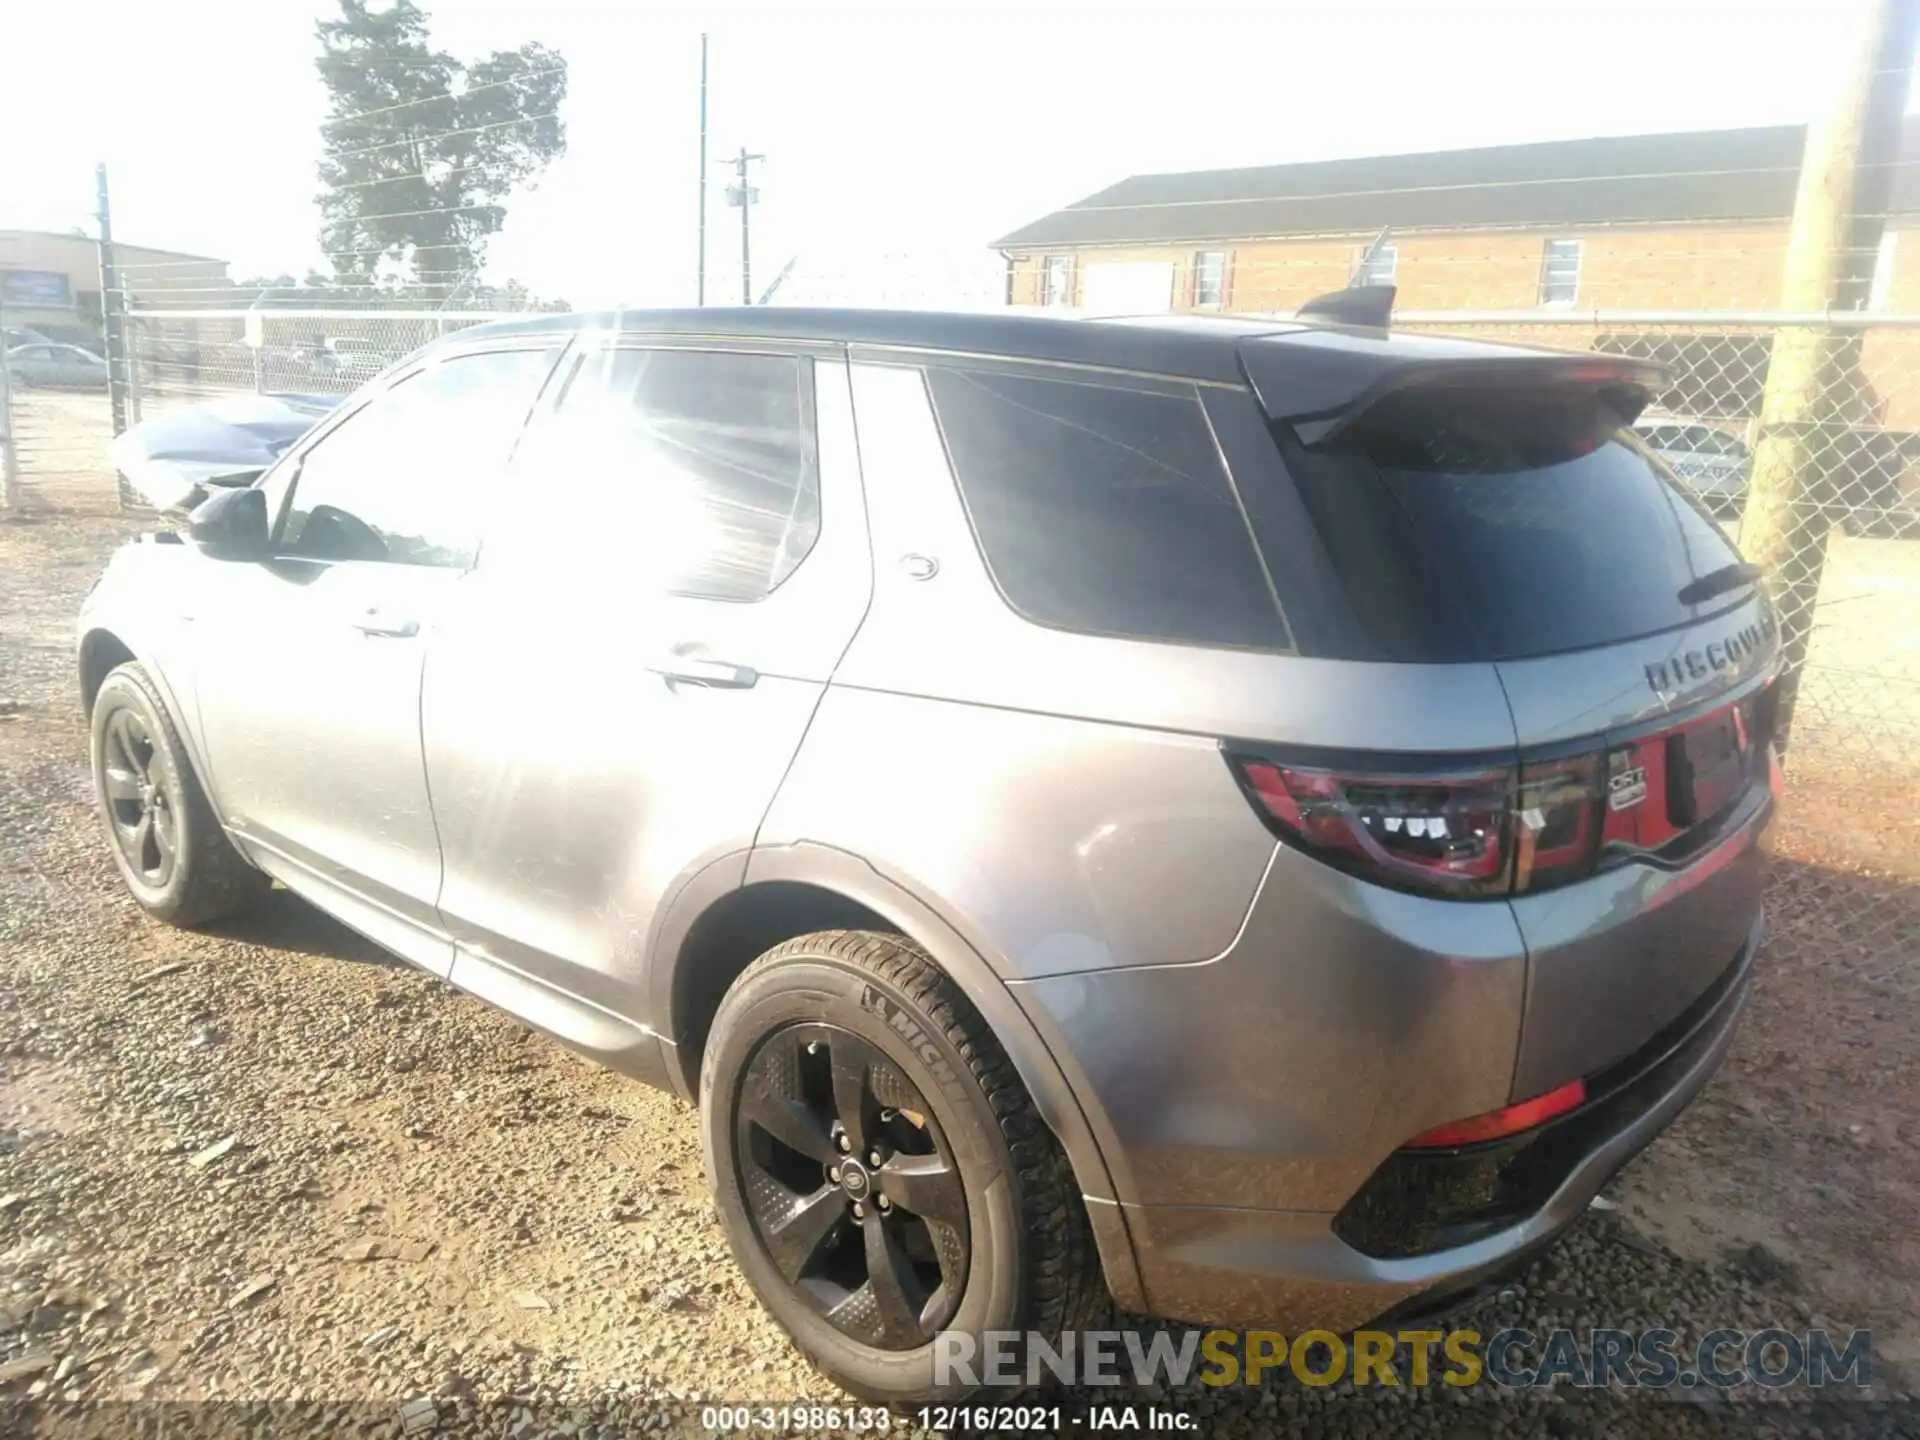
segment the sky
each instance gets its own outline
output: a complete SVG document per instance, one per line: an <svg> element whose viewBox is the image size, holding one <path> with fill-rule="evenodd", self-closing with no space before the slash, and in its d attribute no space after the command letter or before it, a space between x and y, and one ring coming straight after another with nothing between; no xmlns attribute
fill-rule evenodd
<svg viewBox="0 0 1920 1440"><path fill-rule="evenodd" d="M994 237L1128 175L1555 139L1805 121L1831 89L1846 60L1841 13L1862 0L1299 0L1103 3L898 0L888 3L626 0L424 0L436 43L465 57L538 39L569 60L568 151L511 208L488 271L582 306L690 303L697 246L699 35L710 35L710 156L762 151L752 247L758 292L791 260L795 281L890 266L992 283ZM235 278L324 267L313 200L325 95L314 69L314 22L334 0L8 1L0 110L0 228L92 226L94 163L108 164L119 240L228 258ZM728 174L714 166L709 189L709 299L739 297L739 213L723 203Z"/></svg>

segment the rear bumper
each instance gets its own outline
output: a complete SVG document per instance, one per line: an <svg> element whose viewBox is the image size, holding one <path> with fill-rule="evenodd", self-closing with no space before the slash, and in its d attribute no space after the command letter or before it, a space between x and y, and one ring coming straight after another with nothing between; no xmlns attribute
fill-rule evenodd
<svg viewBox="0 0 1920 1440"><path fill-rule="evenodd" d="M1617 1090L1577 1114L1528 1136L1529 1149L1557 1148L1538 1162L1553 1167L1544 1199L1525 1213L1462 1244L1401 1257L1366 1254L1337 1232L1352 1234L1351 1208L1338 1216L1205 1207L1123 1206L1137 1251L1142 1283L1154 1313L1190 1321L1320 1327L1345 1332L1398 1307L1429 1309L1448 1296L1471 1292L1487 1278L1510 1270L1542 1248L1578 1217L1609 1178L1672 1121L1714 1073L1727 1053L1747 1000L1759 929L1695 1016L1620 1067Z"/></svg>
<svg viewBox="0 0 1920 1440"><path fill-rule="evenodd" d="M1770 799L1761 795L1726 840L1682 869L1632 866L1514 903L1474 904L1403 895L1363 883L1281 848L1235 943L1214 961L1060 975L1011 985L1073 1087L1114 1180L1117 1207L1138 1261L1139 1291L1120 1298L1158 1315L1187 1319L1349 1328L1433 1287L1459 1287L1510 1264L1574 1219L1611 1173L1673 1118L1719 1064L1744 1006L1758 933ZM1527 1133L1554 1143L1519 1156L1467 1152L1454 1170L1407 1165L1403 1142L1429 1128L1536 1095L1579 1075L1596 1098L1561 1122Z"/></svg>

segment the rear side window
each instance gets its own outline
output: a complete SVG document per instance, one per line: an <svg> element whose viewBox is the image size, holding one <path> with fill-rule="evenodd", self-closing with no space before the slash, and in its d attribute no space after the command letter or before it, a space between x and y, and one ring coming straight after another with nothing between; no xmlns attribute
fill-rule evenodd
<svg viewBox="0 0 1920 1440"><path fill-rule="evenodd" d="M531 526L517 519L497 546L502 554L549 553L552 564L576 566L603 547L616 547L629 573L659 591L725 601L756 602L776 589L810 552L819 534L821 514L811 362L795 356L621 347L586 357L566 382L553 414L529 436L516 465L516 479L531 495L570 497L569 516L586 516L594 534L551 546L530 537Z"/></svg>
<svg viewBox="0 0 1920 1440"><path fill-rule="evenodd" d="M1423 388L1388 397L1330 446L1301 451L1293 468L1353 609L1382 658L1412 661L1511 660L1622 642L1689 623L1745 598L1742 586L1695 605L1682 604L1678 593L1692 581L1739 562L1733 546L1694 502L1618 432L1622 420L1600 392L1567 387L1526 391Z"/></svg>
<svg viewBox="0 0 1920 1440"><path fill-rule="evenodd" d="M936 410L969 516L991 574L1010 606L1035 623L1072 631L1207 645L1267 649L1289 648L1288 633L1197 396L1193 392L1036 377L1020 373L934 367L928 373Z"/></svg>

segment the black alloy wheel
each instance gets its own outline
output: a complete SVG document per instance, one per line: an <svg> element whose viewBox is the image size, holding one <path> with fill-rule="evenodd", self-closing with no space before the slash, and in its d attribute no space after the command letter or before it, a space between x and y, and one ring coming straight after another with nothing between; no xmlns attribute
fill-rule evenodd
<svg viewBox="0 0 1920 1440"><path fill-rule="evenodd" d="M951 1150L923 1096L882 1049L848 1029L804 1022L779 1029L763 1040L742 1078L733 1123L734 1158L755 1237L795 1295L848 1339L881 1349L903 1351L925 1346L954 1317L969 1271L968 1195Z"/></svg>
<svg viewBox="0 0 1920 1440"><path fill-rule="evenodd" d="M97 807L116 866L136 903L152 918L178 926L195 926L244 910L268 889L271 882L236 850L213 811L159 690L138 662L128 662L112 669L99 683L90 714L90 759Z"/></svg>
<svg viewBox="0 0 1920 1440"><path fill-rule="evenodd" d="M132 708L118 708L107 718L104 730L100 783L114 841L127 865L146 884L157 890L169 886L179 859L179 814L183 804L176 777L165 767L155 765L156 745L141 716Z"/></svg>

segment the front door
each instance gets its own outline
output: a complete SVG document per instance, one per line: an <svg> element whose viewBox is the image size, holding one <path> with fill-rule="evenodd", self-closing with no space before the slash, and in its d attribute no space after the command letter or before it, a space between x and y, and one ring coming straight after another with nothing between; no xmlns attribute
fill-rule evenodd
<svg viewBox="0 0 1920 1440"><path fill-rule="evenodd" d="M606 1012L644 1028L657 1025L644 1000L649 933L665 899L710 864L740 868L828 679L864 614L872 582L844 362L802 354L685 348L635 338L582 349L531 428L501 492L503 509L486 527L480 560L429 648L423 708L427 766L446 869L439 909L459 947L454 982L511 1004L589 1048L612 1045L569 1030L568 1015L590 1030Z"/></svg>
<svg viewBox="0 0 1920 1440"><path fill-rule="evenodd" d="M447 974L451 952L434 919L441 867L420 749L419 706L424 650L474 554L478 503L504 463L553 357L549 348L455 354L408 373L320 433L263 482L278 513L272 559L259 563L211 562L190 625L197 699L215 796L233 832L279 877L417 963Z"/></svg>

